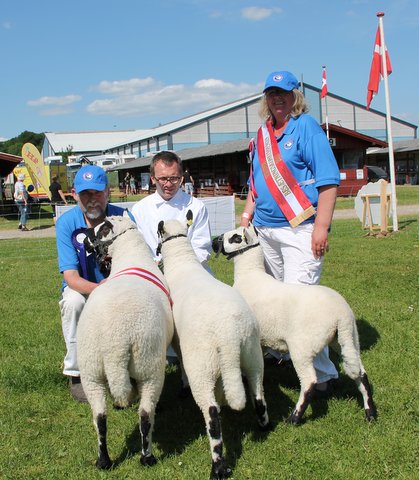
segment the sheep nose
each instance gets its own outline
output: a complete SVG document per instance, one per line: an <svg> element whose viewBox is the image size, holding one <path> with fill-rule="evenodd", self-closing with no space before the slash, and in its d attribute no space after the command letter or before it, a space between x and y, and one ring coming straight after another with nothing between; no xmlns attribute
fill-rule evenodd
<svg viewBox="0 0 419 480"><path fill-rule="evenodd" d="M213 239L212 244L212 248L215 253L216 253L216 257L218 256L222 249L223 241L223 235L220 235L220 236Z"/></svg>

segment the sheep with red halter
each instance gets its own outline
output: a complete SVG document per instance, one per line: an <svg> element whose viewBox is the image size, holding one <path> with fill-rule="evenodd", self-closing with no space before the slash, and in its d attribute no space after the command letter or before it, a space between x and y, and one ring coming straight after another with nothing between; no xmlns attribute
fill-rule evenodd
<svg viewBox="0 0 419 480"><path fill-rule="evenodd" d="M173 337L173 322L170 296L163 276L153 259L149 248L132 220L121 216L111 216L94 229L88 230L85 242L87 250L96 252L100 266L109 272L109 277L90 294L80 318L77 331L78 359L82 385L92 410L94 423L98 436L98 458L96 464L98 468L107 469L112 466L107 447L107 425L106 392L108 388L116 406L127 407L136 397L140 398L138 412L142 445L141 452L141 464L154 465L156 460L152 453L152 434L156 406L163 388L166 360L166 350Z"/></svg>

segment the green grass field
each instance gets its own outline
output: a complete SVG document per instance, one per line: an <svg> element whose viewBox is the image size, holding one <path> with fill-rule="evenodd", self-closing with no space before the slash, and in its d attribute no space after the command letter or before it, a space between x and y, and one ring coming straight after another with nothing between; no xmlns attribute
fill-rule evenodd
<svg viewBox="0 0 419 480"><path fill-rule="evenodd" d="M283 421L298 398L298 382L293 372L278 366L268 366L265 372L265 389L273 430L265 435L258 431L254 414L249 405L239 414L226 409L222 411L223 430L227 459L234 470L232 480L257 479L265 480L290 479L344 480L349 479L417 479L418 350L417 346L418 302L419 227L417 218L405 216L399 219L399 232L383 238L366 236L357 220L336 220L330 238L331 249L326 258L322 282L342 293L354 309L360 334L363 361L371 380L379 415L378 421L372 424L365 422L360 396L354 384L342 373L339 379L336 395L328 401L315 401L305 414L305 422L299 427L286 426ZM210 455L203 419L192 399L181 400L177 398L180 376L177 367L168 367L161 403L162 410L157 414L153 445L159 463L151 469L139 465L139 439L136 409L132 408L122 411L109 410L109 451L116 464L112 471L99 473L94 466L96 455L96 438L89 406L75 403L70 396L66 380L61 374L64 349L58 305L60 286L54 239L1 240L0 275L2 282L0 293L0 479L26 479L89 479L201 480L209 477ZM233 264L224 258L211 258L211 266L217 277L231 285ZM332 359L339 365L339 357L333 354ZM196 311L197 322L201 312Z"/></svg>

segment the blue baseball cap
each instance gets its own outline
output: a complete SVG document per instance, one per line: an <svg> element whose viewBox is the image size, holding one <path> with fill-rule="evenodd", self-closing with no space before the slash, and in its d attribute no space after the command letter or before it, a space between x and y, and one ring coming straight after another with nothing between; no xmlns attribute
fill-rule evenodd
<svg viewBox="0 0 419 480"><path fill-rule="evenodd" d="M88 165L82 167L77 173L74 179L74 188L77 194L85 190L91 190L104 191L108 185L108 181L107 176L104 170L98 166L92 165Z"/></svg>
<svg viewBox="0 0 419 480"><path fill-rule="evenodd" d="M264 93L267 89L272 88L279 88L287 91L291 91L299 88L299 83L297 79L291 72L285 71L274 71L268 75L263 92Z"/></svg>

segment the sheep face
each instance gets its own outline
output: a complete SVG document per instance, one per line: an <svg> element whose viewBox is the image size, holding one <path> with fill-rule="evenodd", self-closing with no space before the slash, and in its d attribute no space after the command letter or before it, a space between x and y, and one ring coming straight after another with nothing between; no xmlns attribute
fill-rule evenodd
<svg viewBox="0 0 419 480"><path fill-rule="evenodd" d="M188 210L186 217L186 222L184 224L177 220L159 221L157 233L159 239L159 243L156 254L160 254L161 250L161 245L165 242L173 238L180 237L187 237L188 228L192 225L193 221L193 215L191 210Z"/></svg>
<svg viewBox="0 0 419 480"><path fill-rule="evenodd" d="M121 216L112 216L107 218L104 222L94 228L90 228L86 230L86 236L84 243L86 250L91 253L95 253L102 274L106 277L108 277L111 269L112 261L112 257L109 250L115 239L124 233L129 230L137 230L135 223L130 220L129 217Z"/></svg>
<svg viewBox="0 0 419 480"><path fill-rule="evenodd" d="M256 229L252 225L248 227L240 227L234 230L227 232L212 241L212 248L217 255L221 253L229 258L231 258L245 249L259 245Z"/></svg>

